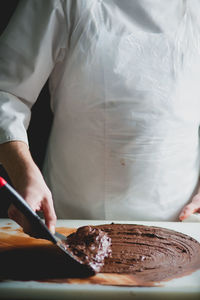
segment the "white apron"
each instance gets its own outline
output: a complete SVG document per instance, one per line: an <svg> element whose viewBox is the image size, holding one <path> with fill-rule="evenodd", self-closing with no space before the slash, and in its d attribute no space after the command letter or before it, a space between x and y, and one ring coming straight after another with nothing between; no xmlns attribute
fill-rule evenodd
<svg viewBox="0 0 200 300"><path fill-rule="evenodd" d="M195 13L184 1L121 1L117 0L109 1L94 1L75 1L75 23L61 62L55 65L50 77L51 102L54 118L45 161L44 170L45 179L52 192L58 218L128 220L148 220L175 221L184 205L190 200L196 189L199 176L199 133L200 111L200 65L199 30Z"/></svg>
<svg viewBox="0 0 200 300"><path fill-rule="evenodd" d="M126 0L118 11L119 17L112 14L112 5L103 0L99 7L94 6L94 10L90 11L78 28L79 32L72 38L70 52L66 58L64 74L60 83L60 101L56 103L56 114L49 144L46 165L46 178L55 198L55 207L59 217L68 218L131 220L175 220L183 207L189 200L196 187L199 171L199 137L198 132L200 117L200 58L193 44L188 50L190 35L189 15L183 15L175 29L177 32L162 32L158 25L151 28L149 24L141 28L137 28L136 20L126 6ZM130 21L125 20L129 15Z"/></svg>

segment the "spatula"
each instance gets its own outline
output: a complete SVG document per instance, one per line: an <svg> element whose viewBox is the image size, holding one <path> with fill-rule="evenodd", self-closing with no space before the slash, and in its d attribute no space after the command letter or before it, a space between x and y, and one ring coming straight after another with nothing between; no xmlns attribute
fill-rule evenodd
<svg viewBox="0 0 200 300"><path fill-rule="evenodd" d="M85 277L94 275L95 273L94 269L90 265L84 264L75 257L72 253L68 251L66 245L67 237L57 232L54 234L51 233L41 218L32 209L19 193L8 183L6 181L4 178L0 177L0 189L6 189L9 195L9 199L11 203L20 210L27 219L30 225L30 226L34 233L39 238L45 239L50 241L62 250L71 268L73 268L73 274L76 269L76 273L81 275L79 277Z"/></svg>

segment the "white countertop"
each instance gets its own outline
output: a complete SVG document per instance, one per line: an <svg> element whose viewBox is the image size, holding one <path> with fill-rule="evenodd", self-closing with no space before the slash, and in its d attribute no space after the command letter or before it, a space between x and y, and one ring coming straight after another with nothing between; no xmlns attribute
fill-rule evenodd
<svg viewBox="0 0 200 300"><path fill-rule="evenodd" d="M78 284L56 283L44 283L33 281L22 282L20 281L10 281L0 282L0 299L57 299L55 300L64 299L111 299L164 299L200 299L200 269L190 275L168 281L163 283L163 286L153 287L124 287L108 286L89 284ZM116 223L126 223L139 224L164 227L178 231L191 236L200 242L200 223L196 222L164 222L114 221ZM86 220L57 220L57 227L69 227L71 228L86 225L96 225L110 223L113 221L112 220L107 221L101 220L96 221ZM0 219L0 236L3 231L2 227L10 223L13 229L20 227L16 223L8 219Z"/></svg>

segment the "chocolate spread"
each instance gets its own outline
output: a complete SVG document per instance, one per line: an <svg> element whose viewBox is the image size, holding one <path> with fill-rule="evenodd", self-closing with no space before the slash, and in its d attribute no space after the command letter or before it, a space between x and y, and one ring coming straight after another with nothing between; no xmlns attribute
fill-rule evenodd
<svg viewBox="0 0 200 300"><path fill-rule="evenodd" d="M104 225L80 227L76 233L71 234L68 238L69 247L75 252L77 256L81 257L85 262L90 264L102 273L127 273L135 275L140 279L144 281L156 281L167 280L176 277L182 276L200 268L200 243L191 237L175 231L159 227L141 225L125 224L106 224ZM110 251L110 241L112 242ZM104 233L108 234L105 237Z"/></svg>
<svg viewBox="0 0 200 300"><path fill-rule="evenodd" d="M155 283L166 280L187 275L200 268L200 243L191 237L187 235L171 230L160 227L126 224L106 224L104 225L80 227L75 233L68 235L75 230L65 228L59 228L59 232L67 236L68 244L66 247L76 255L83 263L91 265L99 274L85 279L69 262L63 252L59 248L48 241L32 238L24 234L18 229L17 234L1 233L0 242L0 280L38 280L58 282L79 283L87 283L117 285L144 286L154 286Z"/></svg>

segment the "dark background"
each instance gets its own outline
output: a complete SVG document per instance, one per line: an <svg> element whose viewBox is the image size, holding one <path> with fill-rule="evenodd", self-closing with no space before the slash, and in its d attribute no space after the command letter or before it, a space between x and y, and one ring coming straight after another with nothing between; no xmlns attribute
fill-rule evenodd
<svg viewBox="0 0 200 300"><path fill-rule="evenodd" d="M49 98L48 81L43 88L36 102L32 108L32 115L30 123L27 131L28 135L29 143L30 150L34 160L41 170L43 163L47 141L48 141L49 132L51 127L52 119L52 113L50 109L49 102ZM20 0L0 0L0 35L6 27L19 1ZM7 217L7 213L8 203L6 203L6 198L7 198L5 193L0 191L0 217ZM11 183L9 178L7 174L2 165L0 165L0 176L4 177L9 183Z"/></svg>

